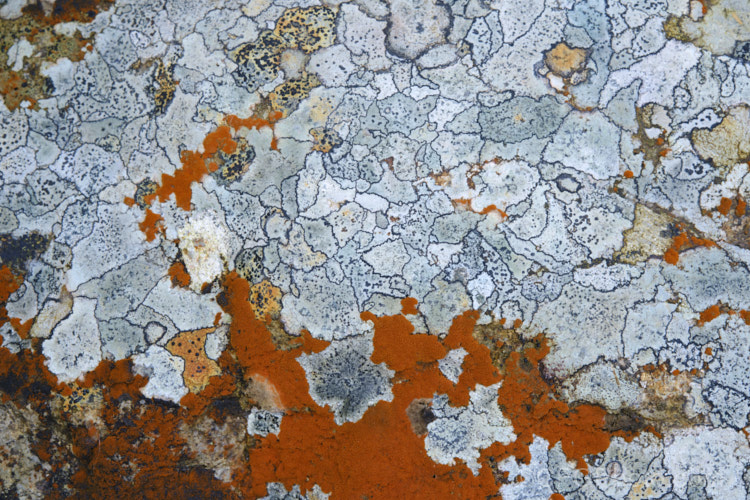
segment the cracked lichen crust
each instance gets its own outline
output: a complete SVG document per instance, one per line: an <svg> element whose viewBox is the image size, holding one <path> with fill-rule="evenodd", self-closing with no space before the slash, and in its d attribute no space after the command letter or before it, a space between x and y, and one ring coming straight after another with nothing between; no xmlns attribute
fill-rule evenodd
<svg viewBox="0 0 750 500"><path fill-rule="evenodd" d="M747 440L750 404L750 23L747 0L366 0L323 2L316 0L57 0L0 2L0 397L0 497L137 496L148 481L177 476L181 485L154 486L174 495L261 498L491 497L526 499L744 498L750 488Z"/></svg>

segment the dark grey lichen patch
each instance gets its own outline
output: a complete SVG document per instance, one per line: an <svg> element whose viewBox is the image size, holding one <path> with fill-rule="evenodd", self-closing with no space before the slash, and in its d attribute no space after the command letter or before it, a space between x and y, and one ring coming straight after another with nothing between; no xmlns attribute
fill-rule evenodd
<svg viewBox="0 0 750 500"><path fill-rule="evenodd" d="M492 107L484 107L480 109L478 121L481 128L481 134L483 138L504 143L516 143L533 137L542 138L550 137L559 127L570 110L570 107L551 96L544 96L538 100L527 97L519 97L501 103Z"/></svg>
<svg viewBox="0 0 750 500"><path fill-rule="evenodd" d="M47 248L50 241L50 237L34 232L15 238L11 234L0 235L0 263L19 273L25 271L27 262L40 256Z"/></svg>
<svg viewBox="0 0 750 500"><path fill-rule="evenodd" d="M388 36L386 47L393 54L408 59L415 59L422 55L430 48L445 41L449 31L452 20L448 9L443 2L436 0L393 0L389 2L390 13L387 31Z"/></svg>
<svg viewBox="0 0 750 500"><path fill-rule="evenodd" d="M329 406L334 413L336 423L340 425L346 422L357 422L369 407L380 401L391 401L393 397L390 379L395 373L383 364L374 364L369 358L373 350L371 340L365 336L357 336L334 342L324 350L318 353L308 355L303 354L297 360L305 370L312 398L317 404Z"/></svg>

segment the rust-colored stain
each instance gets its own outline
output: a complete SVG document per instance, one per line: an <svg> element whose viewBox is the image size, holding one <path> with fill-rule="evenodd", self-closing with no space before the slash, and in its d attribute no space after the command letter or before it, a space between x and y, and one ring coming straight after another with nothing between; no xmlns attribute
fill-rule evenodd
<svg viewBox="0 0 750 500"><path fill-rule="evenodd" d="M496 213L500 215L503 219L507 218L507 213L503 210L499 208L494 204L491 204L485 207L480 211L475 210L472 206L472 200L465 198L460 198L452 200L452 201L455 206L459 206L463 207L467 210L474 212L481 215L486 215L492 213Z"/></svg>
<svg viewBox="0 0 750 500"><path fill-rule="evenodd" d="M634 177L634 175L633 171L629 170L625 170L623 176L624 174L624 177L629 179Z"/></svg>

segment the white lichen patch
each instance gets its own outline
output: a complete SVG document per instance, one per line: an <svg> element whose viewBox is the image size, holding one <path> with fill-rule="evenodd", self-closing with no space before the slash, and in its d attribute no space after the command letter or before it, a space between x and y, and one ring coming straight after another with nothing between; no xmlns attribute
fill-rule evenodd
<svg viewBox="0 0 750 500"><path fill-rule="evenodd" d="M101 345L97 321L94 316L96 305L96 300L79 297L74 300L72 310L69 316L59 323L52 332L52 336L43 342L43 352L48 361L47 366L61 381L70 382L78 378L97 367L102 358Z"/></svg>
<svg viewBox="0 0 750 500"><path fill-rule="evenodd" d="M515 440L512 424L502 413L498 406L497 391L501 383L490 386L478 386L471 392L469 405L465 407L452 407L446 395L438 395L433 398L432 409L435 419L427 425L428 433L425 439L425 448L429 456L436 462L442 464L453 465L456 459L460 459L470 468L474 475L479 474L480 465L478 461L481 450L496 442L507 444Z"/></svg>
<svg viewBox="0 0 750 500"><path fill-rule="evenodd" d="M178 232L179 246L183 256L183 261L191 279L190 287L196 292L200 291L203 284L212 282L223 273L229 253L227 242L227 230L225 225L218 220L215 214L204 213L193 216Z"/></svg>

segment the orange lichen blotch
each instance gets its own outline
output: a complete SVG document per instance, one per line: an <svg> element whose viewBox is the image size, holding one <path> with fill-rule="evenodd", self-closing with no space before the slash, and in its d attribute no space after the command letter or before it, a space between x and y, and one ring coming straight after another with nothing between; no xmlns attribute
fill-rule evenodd
<svg viewBox="0 0 750 500"><path fill-rule="evenodd" d="M168 274L170 277L172 286L187 287L190 285L191 280L190 276L185 267L184 262L178 261L172 264L168 270Z"/></svg>
<svg viewBox="0 0 750 500"><path fill-rule="evenodd" d="M405 315L409 315L420 314L417 308L418 302L416 298L407 297L401 300L402 309L401 313Z"/></svg>
<svg viewBox="0 0 750 500"><path fill-rule="evenodd" d="M726 197L722 197L719 205L716 210L724 216L728 215L732 205L732 201L731 199Z"/></svg>
<svg viewBox="0 0 750 500"><path fill-rule="evenodd" d="M242 119L234 115L230 115L225 118L225 122L231 127L238 131L241 127L245 127L249 129L258 129L266 127L270 128L273 134L274 130L275 123L284 117L283 112L277 110L269 113L267 118L263 118L255 116L251 116L247 118ZM278 150L277 136L273 135L270 146L270 149L274 150Z"/></svg>
<svg viewBox="0 0 750 500"><path fill-rule="evenodd" d="M711 240L689 235L687 232L683 231L672 237L672 243L669 249L667 249L664 255L664 261L675 266L679 260L679 252L686 247L691 248L699 246L711 247L715 247L716 243ZM681 230L681 225L677 224L677 229Z"/></svg>
<svg viewBox="0 0 750 500"><path fill-rule="evenodd" d="M182 358L185 362L183 376L186 387L192 392L199 392L208 385L209 378L221 374L219 365L207 356L205 349L206 338L208 334L214 332L216 328L207 328L198 330L182 332L172 339L166 345L166 349L174 355Z"/></svg>
<svg viewBox="0 0 750 500"><path fill-rule="evenodd" d="M625 170L624 175L624 177L629 179L634 177L634 175L633 171L629 170Z"/></svg>
<svg viewBox="0 0 750 500"><path fill-rule="evenodd" d="M565 500L565 498L562 494L558 493L554 493L550 496L549 500Z"/></svg>
<svg viewBox="0 0 750 500"><path fill-rule="evenodd" d="M477 342L473 335L474 326L479 318L479 313L475 311L469 311L455 318L447 336L444 340L444 344L451 349L464 348L468 353L462 364L462 372L456 385L447 391L450 400L453 405L460 406L468 404L469 400L469 392L479 384L486 386L494 384L500 380L499 373L492 363L491 354L489 348Z"/></svg>
<svg viewBox="0 0 750 500"><path fill-rule="evenodd" d="M711 306L705 310L700 313L699 319L697 323L700 327L712 321L717 318L721 314L720 305L716 304L716 305Z"/></svg>
<svg viewBox="0 0 750 500"><path fill-rule="evenodd" d="M540 347L526 349L523 353L512 352L506 362L506 374L498 393L498 402L503 413L511 420L517 440L505 447L496 443L482 454L498 455L503 457L512 455L527 462L530 460L529 447L536 435L548 441L551 448L559 441L566 456L577 461L579 466L584 471L588 471L584 456L603 452L608 448L611 436L618 435L631 439L635 435L621 432L610 433L605 430L605 410L597 406L586 404L569 407L566 403L554 399L551 386L543 379L539 369L539 363L549 350L544 341L537 338Z"/></svg>
<svg viewBox="0 0 750 500"><path fill-rule="evenodd" d="M739 313L740 316L746 324L750 325L750 311L746 310L740 310Z"/></svg>
<svg viewBox="0 0 750 500"><path fill-rule="evenodd" d="M145 217L143 221L139 223L139 227L146 237L146 241L154 241L156 234L162 230L162 225L161 223L163 220L162 216L153 212L147 208Z"/></svg>
<svg viewBox="0 0 750 500"><path fill-rule="evenodd" d="M746 201L742 198L738 196L735 210L735 214L737 217L741 217L745 215L746 211L747 205Z"/></svg>

